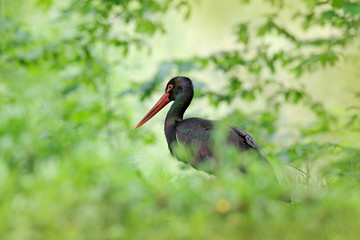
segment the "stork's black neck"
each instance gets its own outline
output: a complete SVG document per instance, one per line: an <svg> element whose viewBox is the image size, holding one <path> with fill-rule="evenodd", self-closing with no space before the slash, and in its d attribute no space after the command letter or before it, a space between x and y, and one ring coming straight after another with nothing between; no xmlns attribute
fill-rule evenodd
<svg viewBox="0 0 360 240"><path fill-rule="evenodd" d="M171 145L175 140L176 142L176 127L179 122L183 120L183 117L184 113L190 104L194 95L193 88L191 81L187 82L188 81L185 81L181 84L183 84L183 91L178 94L175 99L167 114L165 121L165 134L170 151L172 152Z"/></svg>

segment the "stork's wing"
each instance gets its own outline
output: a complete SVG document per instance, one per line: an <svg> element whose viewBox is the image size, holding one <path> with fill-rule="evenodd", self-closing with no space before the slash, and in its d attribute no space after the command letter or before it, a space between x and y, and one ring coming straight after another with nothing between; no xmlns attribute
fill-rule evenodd
<svg viewBox="0 0 360 240"><path fill-rule="evenodd" d="M177 125L176 130L176 135L177 141L187 145L195 141L196 142L209 142L213 128L213 121L208 120L199 118L190 118L182 121Z"/></svg>
<svg viewBox="0 0 360 240"><path fill-rule="evenodd" d="M213 131L213 122L209 120L198 118L190 118L182 121L177 125L176 130L176 138L178 142L187 146L192 145L192 146L197 148L195 155L196 161L198 164L207 158L211 158L213 155L210 144L212 129Z"/></svg>
<svg viewBox="0 0 360 240"><path fill-rule="evenodd" d="M185 145L196 144L199 148L196 159L202 161L205 157L211 158L212 156L211 146L210 142L214 128L214 124L218 124L216 122L200 118L191 118L183 120L179 123L176 129L176 137L177 141ZM261 149L257 142L247 133L243 130L235 126L229 126L229 132L227 142L237 147L240 151L244 151L250 149L254 149L258 150L263 159L267 161L266 157L262 154Z"/></svg>
<svg viewBox="0 0 360 240"><path fill-rule="evenodd" d="M262 150L258 143L252 138L252 136L243 130L235 126L231 126L231 131L229 134L228 141L238 147L238 149L242 150L246 150L252 148L257 150L264 161L269 162L265 155L262 152Z"/></svg>

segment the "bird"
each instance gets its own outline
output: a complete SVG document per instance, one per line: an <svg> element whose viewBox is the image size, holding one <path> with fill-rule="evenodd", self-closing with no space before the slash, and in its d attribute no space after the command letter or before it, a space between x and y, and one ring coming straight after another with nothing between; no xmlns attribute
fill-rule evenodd
<svg viewBox="0 0 360 240"><path fill-rule="evenodd" d="M194 96L194 89L193 84L190 78L182 76L175 76L167 84L163 95L148 113L142 119L135 128L136 129L143 125L169 103L173 102L165 118L164 130L169 150L173 156L176 143L186 147L192 147L190 164L195 168L201 164L214 158L214 148L213 139L218 122L201 118L183 118L185 112L189 106ZM263 162L269 163L268 159L264 155L261 148L251 135L238 127L229 124L226 143L235 147L240 153L251 150L255 151ZM180 158L175 155L175 157ZM244 171L241 166L242 171Z"/></svg>

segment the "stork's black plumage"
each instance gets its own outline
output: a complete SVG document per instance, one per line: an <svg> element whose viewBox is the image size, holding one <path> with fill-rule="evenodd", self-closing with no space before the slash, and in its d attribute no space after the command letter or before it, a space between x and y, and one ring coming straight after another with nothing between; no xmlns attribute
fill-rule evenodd
<svg viewBox="0 0 360 240"><path fill-rule="evenodd" d="M162 97L149 112L139 123L136 127L137 128L141 126L171 101L174 101L166 117L165 124L165 134L170 151L173 155L173 148L176 143L182 144L192 149L193 154L191 164L195 166L207 159L213 158L213 135L215 127L219 124L218 122L199 118L195 118L183 119L184 113L188 107L194 95L193 89L193 85L190 79L186 77L173 77L168 83L165 89L165 93ZM252 149L257 151L264 161L269 162L263 154L262 155L261 149L257 142L247 133L243 130L233 125L228 125L227 141L226 142L233 145L241 152ZM193 149L195 145L196 150Z"/></svg>

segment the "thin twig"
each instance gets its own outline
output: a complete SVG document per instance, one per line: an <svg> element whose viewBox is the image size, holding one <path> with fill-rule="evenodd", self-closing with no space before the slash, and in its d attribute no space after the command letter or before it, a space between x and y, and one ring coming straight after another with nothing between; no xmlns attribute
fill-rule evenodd
<svg viewBox="0 0 360 240"><path fill-rule="evenodd" d="M104 96L106 111L106 128L108 140L111 147L114 147L112 132L112 126L111 115L112 110L111 93L112 95L111 88L111 82L109 78L108 77L107 54L107 35L108 31L106 29L104 36L103 46L102 50L104 69L103 77L103 81L105 85Z"/></svg>

